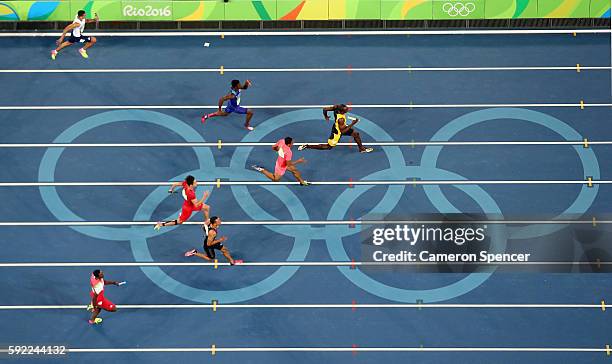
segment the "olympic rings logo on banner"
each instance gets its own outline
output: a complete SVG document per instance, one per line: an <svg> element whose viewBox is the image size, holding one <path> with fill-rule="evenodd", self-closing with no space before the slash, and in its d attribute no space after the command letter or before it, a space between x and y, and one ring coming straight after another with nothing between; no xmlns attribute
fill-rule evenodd
<svg viewBox="0 0 612 364"><path fill-rule="evenodd" d="M213 291L190 286L173 278L160 267L148 266L139 268L157 286L178 297L196 302L209 303L214 299L224 303L242 302L262 296L278 288L291 279L300 266L281 266L267 277L249 286L228 290ZM409 289L395 287L376 280L360 270L343 266L336 269L356 286L370 293L392 301L414 303L418 299L428 302L437 302L452 299L472 291L486 281L495 269L490 267L480 272L468 274L444 286L428 289ZM549 115L531 110L512 108L496 108L472 112L452 120L435 133L431 141L448 141L464 129L490 120L511 119L526 121L548 128L567 140L581 140L581 135L567 124ZM69 143L84 133L101 126L130 120L150 123L171 130L188 142L205 142L202 136L186 123L162 113L140 110L117 110L90 116L74 124L59 135L53 143ZM343 245L342 239L359 233L359 229L351 229L347 226L270 225L265 228L294 239L286 261L305 261L311 241L315 239L324 240L333 261L350 261ZM465 177L437 166L443 146L429 146L425 148L419 166L407 165L402 152L398 146L382 147L389 162L389 168L364 176L361 181L382 179L403 180L412 178L461 180ZM147 244L148 239L170 231L156 232L150 227L136 226L127 229L98 226L70 226L73 230L94 238L115 241L129 241L135 262L155 262ZM177 175L177 179L190 174L249 180L263 178L257 173L247 169L247 160L253 148L236 148L231 158L229 167L217 167L211 149L193 148L198 164L197 168ZM504 252L508 240L531 238L548 235L562 227L558 225L534 225L517 227L497 225L488 231L491 236L491 251ZM268 119L243 138L242 142L257 142L281 127L300 122L321 119L319 110L306 109L288 112ZM349 207L373 186L358 185L340 193L328 212L327 220L345 220ZM44 186L39 188L43 200L51 213L60 221L84 221L61 200L55 187ZM231 186L231 191L242 210L253 220L278 220L255 201L245 186ZM307 209L299 198L288 186L261 186L272 193L288 207L293 220L310 220ZM477 203L484 214L502 215L502 209L484 189L475 185L459 185L459 189ZM387 215L395 209L406 189L403 185L388 186L381 200L365 214ZM598 186L588 188L584 185L573 203L556 218L562 219L566 214L583 215L590 207L598 194ZM135 213L134 220L150 220L155 209L167 198L166 187L160 186L146 197ZM57 165L64 148L46 149L40 165L38 180L42 182L54 182ZM439 186L427 185L424 190L429 200L440 213L462 213L444 194ZM600 175L599 165L593 150L574 146L583 167L584 173L598 179ZM375 123L360 116L360 131L382 142L394 140L387 132Z"/></svg>
<svg viewBox="0 0 612 364"><path fill-rule="evenodd" d="M464 17L470 14L475 11L476 7L475 3L470 2L466 3L459 2L455 3L447 2L442 5L442 11L448 15L452 17L460 16Z"/></svg>

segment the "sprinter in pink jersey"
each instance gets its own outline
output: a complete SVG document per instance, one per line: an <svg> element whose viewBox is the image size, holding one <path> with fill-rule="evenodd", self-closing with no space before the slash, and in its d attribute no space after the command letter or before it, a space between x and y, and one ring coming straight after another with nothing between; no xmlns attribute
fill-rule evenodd
<svg viewBox="0 0 612 364"><path fill-rule="evenodd" d="M298 164L306 162L305 158L301 158L295 161L292 161L292 152L291 148L293 144L293 140L290 136L280 140L271 148L277 152L278 156L275 167L274 174L257 165L252 166L253 169L263 174L271 180L275 182L279 181L288 169L293 174L297 181L299 181L301 185L305 186L309 185L307 181L303 180L300 173L295 166Z"/></svg>

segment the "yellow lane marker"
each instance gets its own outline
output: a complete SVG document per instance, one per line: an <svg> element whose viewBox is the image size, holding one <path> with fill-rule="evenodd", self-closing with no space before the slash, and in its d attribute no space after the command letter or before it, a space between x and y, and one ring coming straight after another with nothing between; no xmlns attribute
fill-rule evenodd
<svg viewBox="0 0 612 364"><path fill-rule="evenodd" d="M587 138L584 138L583 141L583 147L585 148L589 148L589 143Z"/></svg>
<svg viewBox="0 0 612 364"><path fill-rule="evenodd" d="M592 226L595 227L596 227L597 224L596 217L592 217Z"/></svg>
<svg viewBox="0 0 612 364"><path fill-rule="evenodd" d="M606 311L606 307L605 300L602 300L601 303L601 307L602 311Z"/></svg>
<svg viewBox="0 0 612 364"><path fill-rule="evenodd" d="M218 261L216 258L214 261L214 269L217 269L218 267Z"/></svg>
<svg viewBox="0 0 612 364"><path fill-rule="evenodd" d="M608 345L607 343L606 348L606 352L607 356L610 356L612 351L611 350L609 343Z"/></svg>
<svg viewBox="0 0 612 364"><path fill-rule="evenodd" d="M220 74L223 75L224 75L224 67L222 64L220 67Z"/></svg>
<svg viewBox="0 0 612 364"><path fill-rule="evenodd" d="M584 105L584 100L580 100L580 106L581 110L584 110L585 106Z"/></svg>
<svg viewBox="0 0 612 364"><path fill-rule="evenodd" d="M216 300L212 300L213 308L213 312L216 312L217 308L218 301Z"/></svg>
<svg viewBox="0 0 612 364"><path fill-rule="evenodd" d="M580 65L581 64L576 64L576 68L578 74L579 73L581 72Z"/></svg>
<svg viewBox="0 0 612 364"><path fill-rule="evenodd" d="M218 140L217 146L220 151L222 148L222 141L223 140L219 139Z"/></svg>
<svg viewBox="0 0 612 364"><path fill-rule="evenodd" d="M588 187L593 187L593 181L592 177L589 177L587 178L588 184L587 183Z"/></svg>
<svg viewBox="0 0 612 364"><path fill-rule="evenodd" d="M219 188L221 187L221 183L220 178L217 178L216 183L216 187Z"/></svg>
<svg viewBox="0 0 612 364"><path fill-rule="evenodd" d="M221 39L224 39L225 37L224 33L221 33Z"/></svg>
<svg viewBox="0 0 612 364"><path fill-rule="evenodd" d="M214 343L211 348L211 354L214 356L216 353L216 346Z"/></svg>

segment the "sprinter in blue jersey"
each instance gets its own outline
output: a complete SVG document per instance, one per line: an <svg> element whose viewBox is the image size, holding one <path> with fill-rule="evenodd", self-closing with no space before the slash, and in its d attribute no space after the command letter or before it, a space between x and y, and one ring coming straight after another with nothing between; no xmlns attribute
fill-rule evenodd
<svg viewBox="0 0 612 364"><path fill-rule="evenodd" d="M242 86L239 80L232 80L231 85L230 93L220 98L218 105L218 111L202 116L201 122L204 123L210 118L218 116L226 116L232 113L246 115L245 128L250 131L255 129L250 125L250 121L253 116L252 110L240 106L241 90L246 90L252 84L248 79ZM223 105L226 101L227 103L225 110L222 109Z"/></svg>

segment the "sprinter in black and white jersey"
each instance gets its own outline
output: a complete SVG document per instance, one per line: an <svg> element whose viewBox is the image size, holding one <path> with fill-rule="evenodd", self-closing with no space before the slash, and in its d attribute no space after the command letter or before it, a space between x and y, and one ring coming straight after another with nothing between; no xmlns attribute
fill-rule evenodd
<svg viewBox="0 0 612 364"><path fill-rule="evenodd" d="M83 33L85 28L85 24L98 21L99 19L96 13L95 19L86 19L86 12L83 10L79 10L72 24L71 24L64 28L61 36L57 42L58 47L50 53L52 60L55 60L57 55L60 50L75 43L84 43L83 47L79 49L79 52L83 58L88 58L87 49L94 45L97 41L95 37L85 36ZM65 38L67 34L69 35L67 41Z"/></svg>
<svg viewBox="0 0 612 364"><path fill-rule="evenodd" d="M207 221L205 223L203 227L204 236L203 247L203 253L198 252L195 248L185 253L186 257L197 256L205 260L210 261L215 260L216 258L215 250L219 250L225 257L231 265L240 264L244 261L240 260L234 260L231 256L229 250L223 244L227 239L226 235L218 238L217 230L221 224L221 218L214 216Z"/></svg>

